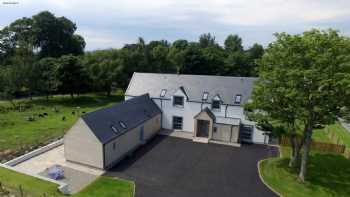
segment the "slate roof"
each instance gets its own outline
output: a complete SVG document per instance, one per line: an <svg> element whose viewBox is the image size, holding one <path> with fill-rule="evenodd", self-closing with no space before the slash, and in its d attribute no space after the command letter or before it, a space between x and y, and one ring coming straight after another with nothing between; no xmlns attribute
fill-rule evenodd
<svg viewBox="0 0 350 197"><path fill-rule="evenodd" d="M161 111L157 105L150 98L148 94L146 94L136 97L115 105L92 112L83 115L82 118L94 134L99 140L103 144L104 144L116 138L126 132L146 121L161 113ZM124 129L120 123L122 122L127 126ZM117 133L113 130L112 125L116 129Z"/></svg>
<svg viewBox="0 0 350 197"><path fill-rule="evenodd" d="M183 88L188 97L189 101L193 101L202 102L203 95L204 91L209 93L207 102L211 103L211 100L217 95L222 99L223 104L228 104L235 105L234 100L234 95L241 95L241 104L245 103L249 100L254 83L259 78L245 77L214 76L204 75L194 75L172 74L143 73L135 72L130 82L125 94L131 96L136 96L149 93L151 98L160 98L161 89L167 89L166 93L163 99L170 99L177 90Z"/></svg>

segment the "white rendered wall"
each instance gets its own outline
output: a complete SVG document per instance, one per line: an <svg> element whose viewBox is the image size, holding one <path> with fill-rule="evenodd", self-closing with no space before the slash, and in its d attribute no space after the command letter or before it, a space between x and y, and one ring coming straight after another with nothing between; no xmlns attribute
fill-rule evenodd
<svg viewBox="0 0 350 197"><path fill-rule="evenodd" d="M183 117L183 126L182 131L193 132L194 130L194 121L193 117L198 114L201 110L201 103L188 102L186 101L186 97L183 92L179 89L174 95L175 96L183 96L184 98L184 105L183 107L179 106L173 106L173 97L169 100L162 100L163 122L163 128L168 129L172 129L172 126L173 116L178 116Z"/></svg>
<svg viewBox="0 0 350 197"><path fill-rule="evenodd" d="M211 103L188 102L187 103L186 98L182 91L177 91L174 95L180 96L184 96L185 99L183 108L179 107L173 106L173 100L164 100L160 101L160 99L152 99L161 109L163 113L162 126L163 128L172 130L172 120L173 116L179 116L183 117L183 131L192 132L193 134L194 128L194 121L193 117L199 113L203 108L207 107L211 110ZM261 131L255 127L255 122L247 121L244 112L244 108L240 106L227 106L227 110L225 105L221 105L221 109L218 111L213 109L212 111L216 116L225 117L225 111L226 109L226 117L239 118L243 124L254 125L253 135L252 139L253 143L262 144L268 142L268 136L263 135L263 131ZM134 97L125 96L125 100L127 100Z"/></svg>

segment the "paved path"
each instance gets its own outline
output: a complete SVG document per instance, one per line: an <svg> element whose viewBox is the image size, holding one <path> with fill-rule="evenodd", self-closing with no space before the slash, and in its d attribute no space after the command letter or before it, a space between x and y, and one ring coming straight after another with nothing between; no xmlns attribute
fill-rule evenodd
<svg viewBox="0 0 350 197"><path fill-rule="evenodd" d="M135 181L136 185L136 197L229 197L233 196L242 197L272 197L276 196L273 192L268 189L261 181L258 175L257 166L258 161L267 157L276 155L277 151L274 147L269 147L261 145L244 145L239 148L224 145L195 143L190 140L164 136L157 136L156 138L136 151L133 156L124 160L113 169L106 174L109 176L114 176Z"/></svg>
<svg viewBox="0 0 350 197"><path fill-rule="evenodd" d="M47 178L47 168L57 164L64 167L64 174L65 178L59 181L69 184L72 193L78 192L85 187L91 183L104 173L105 171L74 163L68 162L65 160L64 153L64 145L62 145L57 147L42 154L32 158L17 165L13 167L20 171L43 176Z"/></svg>
<svg viewBox="0 0 350 197"><path fill-rule="evenodd" d="M34 174L38 174L42 172L48 168L56 164L74 169L91 174L98 176L103 175L104 171L82 165L69 162L66 161L64 155L64 145L62 145L57 147L42 154L32 158L17 165L13 167L19 170Z"/></svg>

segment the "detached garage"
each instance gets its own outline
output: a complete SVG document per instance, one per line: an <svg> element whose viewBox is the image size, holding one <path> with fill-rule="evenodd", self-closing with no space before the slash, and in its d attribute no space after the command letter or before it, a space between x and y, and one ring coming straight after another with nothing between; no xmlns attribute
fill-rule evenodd
<svg viewBox="0 0 350 197"><path fill-rule="evenodd" d="M66 160L102 169L107 169L112 167L127 155L141 145L145 143L156 134L161 128L161 111L155 103L150 98L148 94L146 94L107 108L102 109L89 113L83 115L73 126L64 137L65 156Z"/></svg>

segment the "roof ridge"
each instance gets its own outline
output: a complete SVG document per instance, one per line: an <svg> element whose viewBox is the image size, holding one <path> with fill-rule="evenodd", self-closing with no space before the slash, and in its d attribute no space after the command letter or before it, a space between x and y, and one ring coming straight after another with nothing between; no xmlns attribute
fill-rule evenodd
<svg viewBox="0 0 350 197"><path fill-rule="evenodd" d="M206 75L200 74L202 75L192 74L184 74L168 73L159 73L143 72L134 72L133 75L135 74L139 74L156 75L168 75L175 76L173 75L178 76L195 76L210 77L231 78L236 78L241 79L239 78L252 79L258 79L258 77L246 77L236 76L220 75Z"/></svg>

